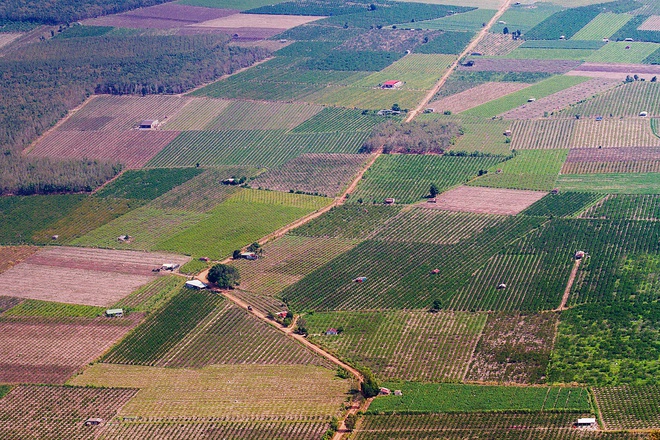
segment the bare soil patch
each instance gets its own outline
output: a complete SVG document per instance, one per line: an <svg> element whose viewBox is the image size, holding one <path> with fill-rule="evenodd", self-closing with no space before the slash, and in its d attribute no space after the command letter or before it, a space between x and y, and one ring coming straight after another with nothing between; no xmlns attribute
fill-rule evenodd
<svg viewBox="0 0 660 440"><path fill-rule="evenodd" d="M487 33L481 41L476 46L473 51L480 53L484 56L503 56L508 54L525 42L521 39L513 40L510 35L506 35L498 33Z"/></svg>
<svg viewBox="0 0 660 440"><path fill-rule="evenodd" d="M431 103L427 106L438 112L449 110L455 113L461 112L522 89L530 85L526 83L516 82L487 82L467 90Z"/></svg>
<svg viewBox="0 0 660 440"><path fill-rule="evenodd" d="M592 97L604 91L619 85L620 81L607 78L595 78L590 80L553 94L539 99L535 102L529 103L504 113L502 116L509 119L525 119L540 118L579 102Z"/></svg>
<svg viewBox="0 0 660 440"><path fill-rule="evenodd" d="M264 14L240 14L240 13L196 23L195 27L201 27L223 29L248 28L256 28L287 29L314 21L318 20L326 17L316 16L276 15Z"/></svg>
<svg viewBox="0 0 660 440"><path fill-rule="evenodd" d="M475 65L471 66L459 65L457 70L466 71L485 71L508 72L534 72L557 73L564 73L575 69L580 65L581 61L567 60L537 60L499 59L493 59L471 58Z"/></svg>
<svg viewBox="0 0 660 440"><path fill-rule="evenodd" d="M24 300L21 298L12 297L4 296L0 296L0 313L1 313L17 305L21 302Z"/></svg>
<svg viewBox="0 0 660 440"><path fill-rule="evenodd" d="M598 149L588 148L571 150L562 168L561 173L566 174L605 173L636 172L660 172L660 147L630 147L626 148L612 148Z"/></svg>
<svg viewBox="0 0 660 440"><path fill-rule="evenodd" d="M139 322L142 314L132 314L125 318L117 319L103 318L58 320L41 318L0 318L0 383L63 383L82 366L94 360L119 340Z"/></svg>
<svg viewBox="0 0 660 440"><path fill-rule="evenodd" d="M17 33L0 33L0 48L9 44L21 36L23 34Z"/></svg>
<svg viewBox="0 0 660 440"><path fill-rule="evenodd" d="M130 28L143 28L166 29L176 28L209 20L215 19L239 13L238 10L202 7L183 5L172 3L166 3L160 5L138 9L128 12L90 19L84 20L82 23L86 25L101 26L108 26Z"/></svg>
<svg viewBox="0 0 660 440"><path fill-rule="evenodd" d="M37 252L40 248L31 246L0 246L0 273L4 272Z"/></svg>
<svg viewBox="0 0 660 440"><path fill-rule="evenodd" d="M155 254L130 251L59 247L44 249L6 272L0 275L0 284L5 286L3 293L11 296L67 303L100 306L109 306L126 296L140 286L152 280L158 274L150 271L164 263L184 264L190 258L167 254Z"/></svg>
<svg viewBox="0 0 660 440"><path fill-rule="evenodd" d="M660 75L660 65L634 64L593 63L583 63L567 72L566 75L586 76L602 78L607 78L617 80L624 80L629 75L631 76L636 75L649 81L654 76Z"/></svg>
<svg viewBox="0 0 660 440"><path fill-rule="evenodd" d="M544 197L547 193L540 191L533 191L489 188L481 187L462 186L446 192L438 196L436 205L437 209L442 209L452 211L457 211L481 213L515 215L522 211L535 202Z"/></svg>
<svg viewBox="0 0 660 440"><path fill-rule="evenodd" d="M638 30L649 31L660 31L660 16L656 15L652 15L643 23L638 28Z"/></svg>

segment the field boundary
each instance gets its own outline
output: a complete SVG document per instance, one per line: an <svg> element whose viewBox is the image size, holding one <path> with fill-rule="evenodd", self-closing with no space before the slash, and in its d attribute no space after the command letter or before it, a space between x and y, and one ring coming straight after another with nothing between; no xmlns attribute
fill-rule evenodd
<svg viewBox="0 0 660 440"><path fill-rule="evenodd" d="M571 290L573 285L576 278L579 267L582 260L581 259L575 260L575 262L569 277L562 299L561 304L555 311L560 311L567 310L566 304L570 295Z"/></svg>

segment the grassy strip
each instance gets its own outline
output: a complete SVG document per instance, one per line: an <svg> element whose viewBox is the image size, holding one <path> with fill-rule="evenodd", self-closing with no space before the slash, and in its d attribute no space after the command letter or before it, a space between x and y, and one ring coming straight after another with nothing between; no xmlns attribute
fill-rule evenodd
<svg viewBox="0 0 660 440"><path fill-rule="evenodd" d="M71 317L94 318L102 314L106 309L102 307L61 303L37 300L27 299L4 313L3 316L18 316L41 317L54 317L58 318L67 317Z"/></svg>

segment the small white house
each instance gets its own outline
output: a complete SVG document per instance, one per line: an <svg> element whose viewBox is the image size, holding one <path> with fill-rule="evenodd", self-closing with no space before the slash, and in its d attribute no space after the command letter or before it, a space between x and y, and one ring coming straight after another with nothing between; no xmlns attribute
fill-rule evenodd
<svg viewBox="0 0 660 440"><path fill-rule="evenodd" d="M208 288L207 287L207 285L201 281L196 279L192 280L190 280L185 283L185 287L188 288L200 290Z"/></svg>
<svg viewBox="0 0 660 440"><path fill-rule="evenodd" d="M594 418L579 418L575 424L575 426L579 428L583 428L594 427L596 424L596 419Z"/></svg>

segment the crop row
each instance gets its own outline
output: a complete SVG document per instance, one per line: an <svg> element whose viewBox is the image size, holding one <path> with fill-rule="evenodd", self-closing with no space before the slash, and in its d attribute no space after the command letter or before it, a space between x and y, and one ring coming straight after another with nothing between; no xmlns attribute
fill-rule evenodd
<svg viewBox="0 0 660 440"><path fill-rule="evenodd" d="M654 160L650 161L629 161L607 162L581 162L564 164L562 168L562 174L592 174L615 173L656 173L660 172L660 160Z"/></svg>
<svg viewBox="0 0 660 440"><path fill-rule="evenodd" d="M288 134L281 130L232 130L219 132L207 131L191 131L182 133L146 165L153 167L193 166L197 164L214 166L219 165L248 165L260 167L271 167L279 165L303 153L356 153L368 134L364 132L348 132L332 133Z"/></svg>
<svg viewBox="0 0 660 440"><path fill-rule="evenodd" d="M150 283L146 284L115 304L112 308L122 308L127 311L144 312L149 312L157 310L166 304L183 286L184 282L184 278L174 275L158 277Z"/></svg>
<svg viewBox="0 0 660 440"><path fill-rule="evenodd" d="M217 118L209 123L204 129L213 131L236 130L270 130L291 129L317 114L323 109L319 105L292 103L268 103L244 101L233 101Z"/></svg>
<svg viewBox="0 0 660 440"><path fill-rule="evenodd" d="M625 219L634 220L649 220L656 221L660 220L660 196L656 195L610 195L600 203L587 210L582 216L586 218L609 219L621 220Z"/></svg>
<svg viewBox="0 0 660 440"><path fill-rule="evenodd" d="M638 116L640 112L645 111L651 116L660 116L660 83L648 81L635 81L623 84L606 92L593 97L554 114L554 118L574 118L577 114L581 117L591 117L600 116L604 117L621 116Z"/></svg>
<svg viewBox="0 0 660 440"><path fill-rule="evenodd" d="M163 169L129 170L124 173L118 178L97 193L97 197L108 198L113 198L134 199L146 201L152 200L164 194L177 186L182 184L203 172L203 170L196 168L177 168L173 169Z"/></svg>
<svg viewBox="0 0 660 440"><path fill-rule="evenodd" d="M359 312L317 313L304 317L313 341L353 364L369 367L379 378L390 380L433 381L455 381L462 380L471 356L486 320L486 314L475 314L444 312L433 314L424 312ZM341 329L340 335L324 335L329 328Z"/></svg>
<svg viewBox="0 0 660 440"><path fill-rule="evenodd" d="M311 118L296 127L292 132L297 133L343 132L358 131L369 131L375 126L383 121L383 118L372 115L374 114L365 115L359 110L331 107L327 107Z"/></svg>
<svg viewBox="0 0 660 440"><path fill-rule="evenodd" d="M523 215L557 217L570 217L580 213L588 206L595 203L604 197L602 195L593 193L567 192L561 192L558 194L549 194L522 212Z"/></svg>
<svg viewBox="0 0 660 440"><path fill-rule="evenodd" d="M597 400L606 429L660 429L660 411L657 404L660 394L660 386L656 385L646 386L625 386L594 388L593 392Z"/></svg>
<svg viewBox="0 0 660 440"><path fill-rule="evenodd" d="M591 40L599 42L604 38L608 38L614 34L632 18L633 16L629 14L616 14L609 12L599 14L575 34L571 38L571 40Z"/></svg>

